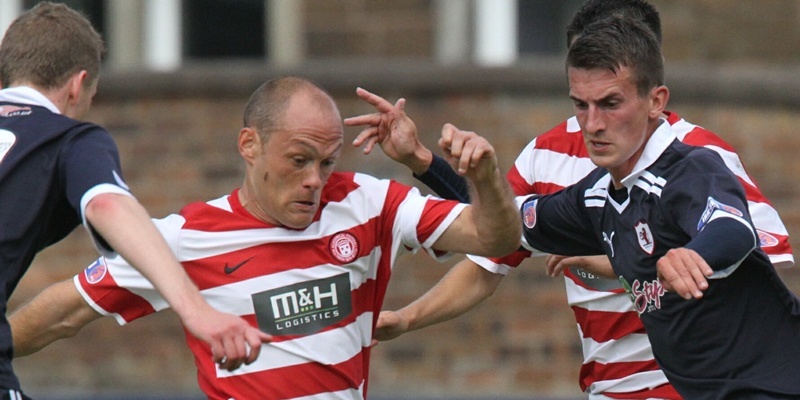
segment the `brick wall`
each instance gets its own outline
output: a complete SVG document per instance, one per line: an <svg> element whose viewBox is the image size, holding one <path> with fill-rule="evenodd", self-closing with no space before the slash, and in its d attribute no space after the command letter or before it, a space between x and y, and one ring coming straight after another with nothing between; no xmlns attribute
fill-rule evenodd
<svg viewBox="0 0 800 400"><path fill-rule="evenodd" d="M241 184L243 170L235 146L243 104L258 83L275 76L295 73L310 76L329 88L338 100L344 117L369 111L352 93L358 84L392 99L408 97L408 108L429 146L434 146L441 125L446 122L487 135L498 150L502 167L506 170L529 139L572 115L560 61L535 60L532 65L489 71L455 69L443 70L421 62L381 64L313 62L294 70L275 70L268 67L192 69L169 75L105 75L89 119L108 127L119 145L126 178L141 202L158 218L175 211L188 202L219 197ZM782 215L792 236L800 235L800 143L796 134L800 121L798 66L800 62L800 1L654 0L663 15L669 84L674 94L669 108L719 134L737 148L747 168ZM572 315L566 303L562 280L545 277L540 261L531 260L505 279L493 297L458 319L379 345L373 352L371 392L462 395L580 396L576 383L581 351ZM31 393L166 392L197 393L192 359L175 316L167 312L121 327L109 318L98 320L74 337L14 363L23 383ZM309 0L304 3L309 23L307 31L313 54L358 57L366 55L412 57L430 55L430 1ZM82 228L64 241L40 255L12 298L10 310L51 283L71 277L96 257ZM452 263L435 264L422 254L401 258L386 298L387 309L407 304L433 285ZM388 162L380 152L367 157L347 146L339 169L355 169L413 184L406 170ZM800 294L800 268L781 272L791 288ZM347 129L346 144L358 131Z"/></svg>

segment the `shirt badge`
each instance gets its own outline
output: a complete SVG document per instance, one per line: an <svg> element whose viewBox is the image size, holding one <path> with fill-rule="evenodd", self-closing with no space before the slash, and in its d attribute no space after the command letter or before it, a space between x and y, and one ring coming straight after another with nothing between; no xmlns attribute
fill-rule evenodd
<svg viewBox="0 0 800 400"><path fill-rule="evenodd" d="M358 256L359 250L359 244L354 235L348 232L339 232L332 237L329 243L329 250L331 255L337 260L342 263L350 263Z"/></svg>
<svg viewBox="0 0 800 400"><path fill-rule="evenodd" d="M634 227L636 233L637 239L641 249L649 255L653 255L654 245L653 236L648 223L645 221L638 221Z"/></svg>

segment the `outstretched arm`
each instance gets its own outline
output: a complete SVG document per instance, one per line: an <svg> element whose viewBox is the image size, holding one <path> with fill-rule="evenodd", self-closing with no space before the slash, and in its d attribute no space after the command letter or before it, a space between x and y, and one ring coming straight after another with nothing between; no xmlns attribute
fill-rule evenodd
<svg viewBox="0 0 800 400"><path fill-rule="evenodd" d="M54 284L49 287L14 312L9 318L13 341L15 357L23 357L36 352L47 346L56 340L73 336L86 325L101 317L80 295L71 279Z"/></svg>
<svg viewBox="0 0 800 400"><path fill-rule="evenodd" d="M397 311L385 311L380 314L375 333L375 339L380 341L391 340L407 332L449 320L463 314L493 294L504 275L490 272L466 258L457 264L432 288L417 300Z"/></svg>
<svg viewBox="0 0 800 400"><path fill-rule="evenodd" d="M107 193L96 196L86 206L86 217L90 224L114 250L140 271L154 286L180 317L183 324L192 334L209 344L215 361L224 369L232 370L238 368L242 363L251 364L258 356L262 343L272 340L269 335L250 325L243 319L228 313L223 313L211 307L200 294L194 283L190 280L144 209L133 197L118 194Z"/></svg>
<svg viewBox="0 0 800 400"><path fill-rule="evenodd" d="M499 170L496 155L488 141L473 132L463 131L450 124L443 127L439 145L444 153L444 157L457 172L469 180L472 205L466 208L433 245L434 249L490 256L498 256L510 253L518 247L521 234L521 224L519 212L514 202L509 185ZM421 145L417 139L416 126L404 111L405 100L401 99L393 105L381 97L359 88L356 93L376 109L376 113L345 119L345 124L352 126L367 126L353 144L366 144L365 152L370 152L375 144L379 143L387 154L394 159L406 160L398 154L415 154ZM400 161L408 166L412 161ZM417 173L416 167L410 166L413 172ZM419 157L409 156L413 160Z"/></svg>

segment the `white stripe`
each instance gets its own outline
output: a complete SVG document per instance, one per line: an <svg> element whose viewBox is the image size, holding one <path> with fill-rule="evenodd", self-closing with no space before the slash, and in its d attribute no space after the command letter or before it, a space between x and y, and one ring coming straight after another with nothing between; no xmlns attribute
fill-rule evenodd
<svg viewBox="0 0 800 400"><path fill-rule="evenodd" d="M490 272L503 275L507 275L513 268L513 267L503 264L496 263L489 259L485 257L470 255L466 256L473 262L484 269Z"/></svg>
<svg viewBox="0 0 800 400"><path fill-rule="evenodd" d="M340 391L321 393L312 395L293 398L288 400L363 400L363 381L359 390L353 389L348 389Z"/></svg>
<svg viewBox="0 0 800 400"><path fill-rule="evenodd" d="M773 234L777 234L787 236L788 233L777 211L770 204L748 201L748 207L754 224L756 228Z"/></svg>
<svg viewBox="0 0 800 400"><path fill-rule="evenodd" d="M636 362L649 361L654 359L649 340L646 334L640 334L634 333L625 336L617 340L612 340L605 342L599 342L595 341L590 338L585 338L581 335L584 359L584 363L592 362L596 362L604 364L624 362ZM579 333L581 331L580 326L578 326Z"/></svg>
<svg viewBox="0 0 800 400"><path fill-rule="evenodd" d="M640 178L635 181L634 185L649 194L651 193L657 195L655 196L661 197L662 192L663 188L667 183L665 179L661 177L657 177L648 171L643 171L640 176Z"/></svg>
<svg viewBox="0 0 800 400"><path fill-rule="evenodd" d="M635 392L646 389L651 389L668 383L667 378L660 369L655 371L646 371L633 374L621 379L597 381L587 388L587 392L600 394L605 392L620 393L626 393ZM590 400L599 399L608 399L615 400L602 395L597 396L589 396Z"/></svg>
<svg viewBox="0 0 800 400"><path fill-rule="evenodd" d="M564 187L571 185L584 177L597 167L588 158L575 156L547 149L532 149L530 153L530 163L525 173L519 171L530 185L536 182L547 183L552 183ZM558 168L553 168L553 166L558 166Z"/></svg>
<svg viewBox="0 0 800 400"><path fill-rule="evenodd" d="M580 126L579 124L576 116L574 116L569 118L566 122L567 122L566 127L566 131L572 133L576 133L581 131Z"/></svg>
<svg viewBox="0 0 800 400"><path fill-rule="evenodd" d="M571 306L577 306L592 311L614 312L619 313L634 311L632 303L626 293L616 293L605 291L589 290L577 284L569 277L565 277L566 290L568 301Z"/></svg>
<svg viewBox="0 0 800 400"><path fill-rule="evenodd" d="M592 207L603 208L605 205L606 201L604 200L590 199L586 199L585 202L585 206L588 207Z"/></svg>
<svg viewBox="0 0 800 400"><path fill-rule="evenodd" d="M677 137L681 142L683 142L688 133L689 133L699 126L692 124L682 118L671 126Z"/></svg>
<svg viewBox="0 0 800 400"><path fill-rule="evenodd" d="M755 184L748 175L744 169L742 162L737 154L716 146L711 145L707 145L702 147L704 147L713 151L719 154L728 168L730 170L738 177L746 182L751 186L755 186Z"/></svg>
<svg viewBox="0 0 800 400"><path fill-rule="evenodd" d="M249 365L244 365L233 371L222 370L217 366L217 377L226 377L243 375L256 372L315 362L325 365L332 365L347 361L358 354L371 344L373 312L365 312L349 325L323 332L287 341L267 344L262 345L260 354L256 361Z"/></svg>

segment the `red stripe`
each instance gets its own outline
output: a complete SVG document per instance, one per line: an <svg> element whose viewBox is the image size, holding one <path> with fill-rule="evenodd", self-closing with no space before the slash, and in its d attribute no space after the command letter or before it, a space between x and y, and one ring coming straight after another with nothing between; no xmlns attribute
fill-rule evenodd
<svg viewBox="0 0 800 400"><path fill-rule="evenodd" d="M736 152L731 145L730 145L718 136L711 132L701 127L696 127L684 136L683 143L699 147L704 147L709 145L718 147L730 152Z"/></svg>
<svg viewBox="0 0 800 400"><path fill-rule="evenodd" d="M535 147L538 149L545 149L556 152L582 158L588 158L589 155L584 142L583 136L581 132L567 132L567 121L560 124L549 131L537 137Z"/></svg>
<svg viewBox="0 0 800 400"><path fill-rule="evenodd" d="M645 330L637 313L633 311L627 312L592 311L576 306L571 306L577 322L581 328L584 338L589 338L597 342L603 343L612 340L616 340L633 333L645 334Z"/></svg>
<svg viewBox="0 0 800 400"><path fill-rule="evenodd" d="M512 168L507 172L506 178L510 185L515 195L519 196L531 194L535 193L532 188L522 176L516 166L512 166Z"/></svg>
<svg viewBox="0 0 800 400"><path fill-rule="evenodd" d="M659 370L657 363L653 360L648 361L634 362L620 362L605 364L597 362L589 362L582 365L580 373L580 387L584 391L595 382L621 379L639 373ZM662 398L678 399L677 394L669 384L659 386L653 389L644 389L632 392L622 393L604 392L603 394L612 398L633 399Z"/></svg>
<svg viewBox="0 0 800 400"><path fill-rule="evenodd" d="M78 276L80 284L84 290L95 303L108 312L112 312L119 313L125 321L129 322L141 317L154 313L155 310L146 300L127 289L119 287L110 273L106 273L102 280L96 283L89 284L84 273L80 273ZM125 305L119 310L119 305Z"/></svg>
<svg viewBox="0 0 800 400"><path fill-rule="evenodd" d="M515 268L521 264L525 259L531 256L531 252L526 250L518 250L508 255L498 258L490 258L490 260L497 264L501 264L509 266Z"/></svg>
<svg viewBox="0 0 800 400"><path fill-rule="evenodd" d="M206 362L204 366L197 365L200 372L198 379L200 389L212 399L226 400L231 398L244 399L279 399L292 398L349 389L358 389L365 378L364 356L363 351L349 360L333 365L324 365L313 362L242 375L222 378L215 378L216 371L212 362ZM210 354L203 354L206 360L211 360Z"/></svg>
<svg viewBox="0 0 800 400"><path fill-rule="evenodd" d="M454 201L427 201L424 207L422 215L423 215L416 229L419 242L424 243L434 232L448 216L453 209L458 203Z"/></svg>

